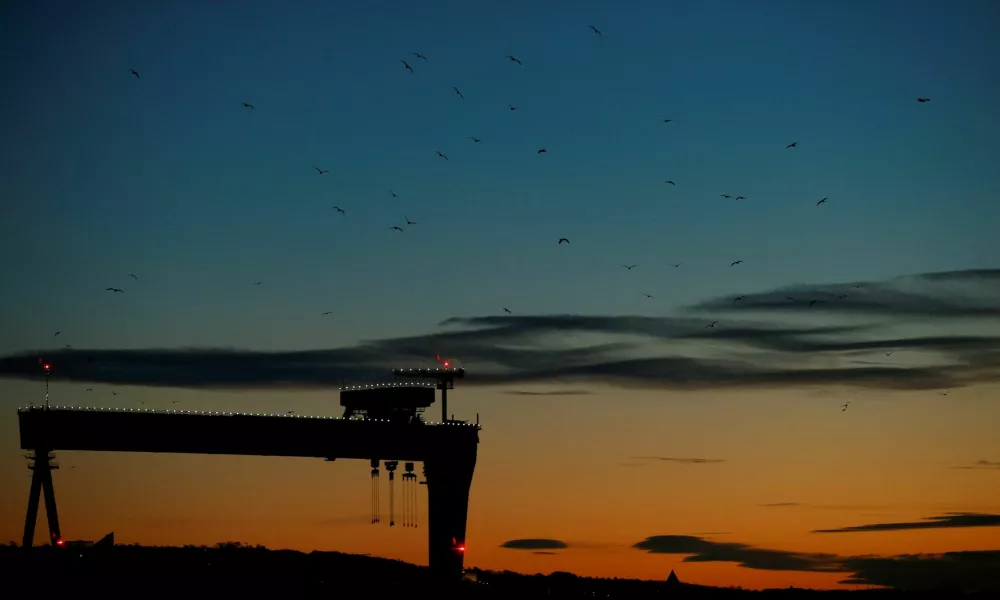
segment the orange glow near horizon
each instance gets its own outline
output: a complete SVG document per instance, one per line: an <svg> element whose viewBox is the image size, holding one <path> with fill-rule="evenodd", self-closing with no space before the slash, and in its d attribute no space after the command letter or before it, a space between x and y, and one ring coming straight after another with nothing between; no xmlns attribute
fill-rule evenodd
<svg viewBox="0 0 1000 600"><path fill-rule="evenodd" d="M588 576L663 580L673 568L682 581L718 586L839 588L848 573L781 571L747 568L731 562L684 562L685 555L651 554L631 546L653 535L677 535L780 551L860 556L999 549L996 527L819 534L812 530L884 522L911 522L950 512L1000 512L1000 472L951 468L996 456L993 428L1000 414L993 402L996 386L959 390L945 398L933 393L838 390L817 393L780 391L674 392L588 388L589 394L564 396L507 396L503 390L465 386L454 398L457 417L479 413L484 427L471 495L465 553L467 566L528 573L566 571ZM417 528L387 527L388 491L382 481L382 525L372 525L369 513L369 468L365 462L263 457L57 452L62 468L53 475L64 538L96 539L113 530L119 543L158 545L207 545L232 540L269 547L365 553L427 564L426 495L421 491ZM336 394L326 392L244 393L128 388L106 401L152 407L335 414ZM0 414L0 485L11 492L0 497L0 540L20 540L29 484L13 409ZM536 551L501 548L504 541L524 538L561 540L568 548ZM31 384L4 382L4 396L26 398ZM52 384L52 398L79 397L74 385ZM708 458L708 462L683 462L633 457ZM46 532L43 502L35 539ZM846 398L852 402L850 412L838 410Z"/></svg>

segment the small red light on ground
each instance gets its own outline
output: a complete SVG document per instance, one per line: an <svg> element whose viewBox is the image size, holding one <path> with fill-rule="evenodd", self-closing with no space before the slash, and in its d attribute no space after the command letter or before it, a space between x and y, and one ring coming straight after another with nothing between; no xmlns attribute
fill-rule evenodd
<svg viewBox="0 0 1000 600"><path fill-rule="evenodd" d="M445 360L443 364L445 368L448 368L450 366L450 362Z"/></svg>
<svg viewBox="0 0 1000 600"><path fill-rule="evenodd" d="M64 544L64 540L60 538L61 539L57 539L56 544L56 545L61 546L65 545Z"/></svg>
<svg viewBox="0 0 1000 600"><path fill-rule="evenodd" d="M50 368L51 368L49 364L44 364L43 367L46 370L50 370Z"/></svg>
<svg viewBox="0 0 1000 600"><path fill-rule="evenodd" d="M457 551L460 552L465 552L465 546L463 545L461 545L457 547Z"/></svg>

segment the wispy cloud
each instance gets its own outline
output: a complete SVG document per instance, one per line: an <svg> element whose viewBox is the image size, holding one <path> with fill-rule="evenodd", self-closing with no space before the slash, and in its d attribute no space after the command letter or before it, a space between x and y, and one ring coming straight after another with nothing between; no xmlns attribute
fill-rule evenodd
<svg viewBox="0 0 1000 600"><path fill-rule="evenodd" d="M662 461L693 464L698 464L721 463L726 461L723 459L699 458L697 457L689 458L667 457L659 456L640 456L636 457L629 457L633 460L643 460Z"/></svg>
<svg viewBox="0 0 1000 600"><path fill-rule="evenodd" d="M561 540L542 538L528 538L524 539L514 539L503 542L500 547L509 549L524 550L555 550L568 548L568 544Z"/></svg>
<svg viewBox="0 0 1000 600"><path fill-rule="evenodd" d="M980 382L1000 381L1000 327L979 326L976 335L911 335L895 330L907 318L920 325L929 318L966 319L999 315L995 306L1000 269L923 274L884 282L867 282L856 291L851 284L794 287L807 296L822 290L849 298L815 304L812 309L800 308L800 314L852 318L842 322L793 325L786 314L788 289L749 296L734 305L731 297L707 301L675 317L553 315L453 318L441 323L448 329L430 334L365 342L346 348L277 352L225 349L58 350L22 353L0 358L0 377L26 378L41 377L37 358L42 354L53 367L53 379L91 383L199 388L332 388L351 380L385 377L393 366L435 364L428 359L444 349L468 367L466 385L492 385L599 382L618 386L663 389L699 389L830 385L909 390L957 388ZM864 353L879 354L885 349L906 350L909 361L865 360ZM521 395L567 395L576 389L553 392L514 391ZM750 320L753 316L779 317L775 320ZM739 317L725 315L723 311L741 310ZM856 317L874 318L878 321L859 323Z"/></svg>
<svg viewBox="0 0 1000 600"><path fill-rule="evenodd" d="M794 502L779 502L775 503L762 504L758 506L765 507L775 508L778 507L797 507L802 506L802 503Z"/></svg>
<svg viewBox="0 0 1000 600"><path fill-rule="evenodd" d="M952 467L953 469L970 470L1000 470L1000 461L979 460L970 465L956 466Z"/></svg>
<svg viewBox="0 0 1000 600"><path fill-rule="evenodd" d="M929 517L921 521L913 522L878 523L829 529L814 530L813 533L837 533L908 530L974 527L1000 527L1000 515L994 514L972 513L948 513L940 516Z"/></svg>
<svg viewBox="0 0 1000 600"><path fill-rule="evenodd" d="M586 395L591 394L591 391L581 390L565 390L543 391L510 390L503 392L503 394L525 396L563 396Z"/></svg>
<svg viewBox="0 0 1000 600"><path fill-rule="evenodd" d="M805 553L756 547L740 543L711 541L697 536L679 535L662 535L646 538L632 547L654 554L686 555L683 562L733 562L745 568L768 570L844 573L849 576L841 583L897 587L907 589L938 589L947 587L985 590L1000 589L1000 551L974 551L880 557L874 556L841 556L825 553Z"/></svg>

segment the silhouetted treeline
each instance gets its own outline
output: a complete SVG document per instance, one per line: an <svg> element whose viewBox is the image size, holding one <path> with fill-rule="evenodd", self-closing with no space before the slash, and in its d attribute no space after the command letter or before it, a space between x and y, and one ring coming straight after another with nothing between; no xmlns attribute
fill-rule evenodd
<svg viewBox="0 0 1000 600"><path fill-rule="evenodd" d="M446 598L486 598L527 600L534 598L715 598L719 597L786 598L806 597L826 599L846 596L898 600L914 598L995 598L996 594L966 594L941 590L930 592L902 592L886 590L852 591L769 590L761 592L651 581L587 578L565 573L534 575L468 569L465 582L451 583L437 581L428 568L388 559L331 552L302 552L226 543L210 547L148 547L132 545L45 547L23 549L13 545L0 547L0 575L4 591L40 598L94 597L113 598L179 597L188 600L195 598L279 598L332 597L339 594L346 598L400 598L402 594L417 594L423 599L430 592Z"/></svg>

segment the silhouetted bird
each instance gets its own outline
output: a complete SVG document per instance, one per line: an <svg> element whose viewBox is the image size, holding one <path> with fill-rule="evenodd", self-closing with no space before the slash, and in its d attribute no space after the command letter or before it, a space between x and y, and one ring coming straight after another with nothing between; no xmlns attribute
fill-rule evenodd
<svg viewBox="0 0 1000 600"><path fill-rule="evenodd" d="M602 37L602 32L592 25L590 25L589 28L597 35Z"/></svg>
<svg viewBox="0 0 1000 600"><path fill-rule="evenodd" d="M400 61L403 65L405 69L412 73L414 72L411 66L404 60L400 60Z"/></svg>
<svg viewBox="0 0 1000 600"><path fill-rule="evenodd" d="M739 260L732 262L730 266L735 266L739 264L742 264L743 261L742 260Z"/></svg>
<svg viewBox="0 0 1000 600"><path fill-rule="evenodd" d="M842 411L846 411L850 403L851 402L848 402L842 405Z"/></svg>
<svg viewBox="0 0 1000 600"><path fill-rule="evenodd" d="M135 280L139 279L138 278L134 273L128 273L127 275Z"/></svg>
<svg viewBox="0 0 1000 600"><path fill-rule="evenodd" d="M327 173L330 170L325 170L318 167L314 167L320 175Z"/></svg>
<svg viewBox="0 0 1000 600"><path fill-rule="evenodd" d="M836 295L836 299L841 300L845 299L849 296L846 294Z"/></svg>
<svg viewBox="0 0 1000 600"><path fill-rule="evenodd" d="M827 200L827 198L824 198L822 199L816 203L816 206L818 206L821 204L825 203Z"/></svg>
<svg viewBox="0 0 1000 600"><path fill-rule="evenodd" d="M255 281L254 284L259 286L260 285L264 282L260 281Z"/></svg>
<svg viewBox="0 0 1000 600"><path fill-rule="evenodd" d="M735 199L736 201L741 200L743 200L747 198L743 196L738 196Z"/></svg>
<svg viewBox="0 0 1000 600"><path fill-rule="evenodd" d="M54 333L53 337L59 336L61 332L59 331L58 331Z"/></svg>
<svg viewBox="0 0 1000 600"><path fill-rule="evenodd" d="M412 52L413 56L419 59L426 61L427 59L427 57L419 53L415 52Z"/></svg>
<svg viewBox="0 0 1000 600"><path fill-rule="evenodd" d="M547 149L543 148L542 148L537 151L537 154L547 153Z"/></svg>
<svg viewBox="0 0 1000 600"><path fill-rule="evenodd" d="M252 110L255 110L255 107L253 105L246 102L242 102L243 107L248 108Z"/></svg>
<svg viewBox="0 0 1000 600"><path fill-rule="evenodd" d="M508 309L504 307L503 310L508 314L512 314L512 312Z"/></svg>
<svg viewBox="0 0 1000 600"><path fill-rule="evenodd" d="M70 344L66 344L65 347L67 349L72 349L72 346Z"/></svg>
<svg viewBox="0 0 1000 600"><path fill-rule="evenodd" d="M821 301L819 300L814 300L816 299L810 301L808 305L810 308L817 303Z"/></svg>
<svg viewBox="0 0 1000 600"><path fill-rule="evenodd" d="M947 396L949 394L950 390L947 390L943 392L939 392L939 395L943 396Z"/></svg>
<svg viewBox="0 0 1000 600"><path fill-rule="evenodd" d="M884 352L884 355L887 357L891 356L894 353L891 351L887 352Z"/></svg>
<svg viewBox="0 0 1000 600"><path fill-rule="evenodd" d="M446 160L449 160L448 157L439 151L437 151L437 156L438 156Z"/></svg>
<svg viewBox="0 0 1000 600"><path fill-rule="evenodd" d="M408 219L408 217L404 216L404 218L406 222L407 225L415 225L418 223Z"/></svg>
<svg viewBox="0 0 1000 600"><path fill-rule="evenodd" d="M664 182L664 183L672 185L676 185L674 184L676 183L671 180L668 180Z"/></svg>
<svg viewBox="0 0 1000 600"><path fill-rule="evenodd" d="M564 243L570 244L570 240L567 238L560 238L557 245L566 242Z"/></svg>
<svg viewBox="0 0 1000 600"><path fill-rule="evenodd" d="M654 297L651 295L647 293L643 293L644 296L649 299L653 299Z"/></svg>
<svg viewBox="0 0 1000 600"><path fill-rule="evenodd" d="M735 299L734 297L734 304L745 299L745 296L741 296L743 295L739 296L738 295Z"/></svg>
<svg viewBox="0 0 1000 600"><path fill-rule="evenodd" d="M470 138L474 143L478 143L482 140L478 138L473 136L470 136Z"/></svg>
<svg viewBox="0 0 1000 600"><path fill-rule="evenodd" d="M458 86L453 86L453 89L458 96L462 99L464 99L464 96L457 87Z"/></svg>
<svg viewBox="0 0 1000 600"><path fill-rule="evenodd" d="M731 195L723 194L721 194L721 197L728 199L731 198Z"/></svg>
<svg viewBox="0 0 1000 600"><path fill-rule="evenodd" d="M342 214L346 215L346 211L338 206L333 206L332 208Z"/></svg>
<svg viewBox="0 0 1000 600"><path fill-rule="evenodd" d="M705 328L714 328L715 326L719 321L713 321L713 322L705 326Z"/></svg>
<svg viewBox="0 0 1000 600"><path fill-rule="evenodd" d="M395 199L399 199L398 195L392 190L390 190L391 197Z"/></svg>
<svg viewBox="0 0 1000 600"><path fill-rule="evenodd" d="M397 226L392 226L391 228L392 230L396 230L402 232L404 231L401 227Z"/></svg>
<svg viewBox="0 0 1000 600"><path fill-rule="evenodd" d="M928 102L931 100L928 98L917 98L918 103L923 103Z"/></svg>
<svg viewBox="0 0 1000 600"><path fill-rule="evenodd" d="M673 121L673 119L663 119L663 123L668 123Z"/></svg>
<svg viewBox="0 0 1000 600"><path fill-rule="evenodd" d="M797 142L792 142L794 143L790 143L786 148L793 148L797 147Z"/></svg>
<svg viewBox="0 0 1000 600"><path fill-rule="evenodd" d="M332 313L332 311L325 311L327 312L323 312L322 315L331 315Z"/></svg>
<svg viewBox="0 0 1000 600"><path fill-rule="evenodd" d="M853 286L854 289L861 289L862 287L862 285L858 284Z"/></svg>
<svg viewBox="0 0 1000 600"><path fill-rule="evenodd" d="M671 263L670 263L673 267L677 268L683 264L683 262L679 263L675 263L677 264Z"/></svg>
<svg viewBox="0 0 1000 600"><path fill-rule="evenodd" d="M511 55L506 55L506 57L509 61L514 62L520 65L522 65L521 61L515 57Z"/></svg>
<svg viewBox="0 0 1000 600"><path fill-rule="evenodd" d="M139 74L136 70L132 69L130 71L137 79L141 79Z"/></svg>
<svg viewBox="0 0 1000 600"><path fill-rule="evenodd" d="M88 388L84 391L88 392L92 392L93 390L93 388Z"/></svg>
<svg viewBox="0 0 1000 600"><path fill-rule="evenodd" d="M509 104L509 110L512 111L516 111L517 109L517 107L513 105Z"/></svg>
<svg viewBox="0 0 1000 600"><path fill-rule="evenodd" d="M635 267L638 266L634 264L632 265L621 265L625 268L629 270L631 270Z"/></svg>
<svg viewBox="0 0 1000 600"><path fill-rule="evenodd" d="M109 288L106 288L106 291L116 292L119 293L123 293L123 290L118 288L111 287L107 287Z"/></svg>

